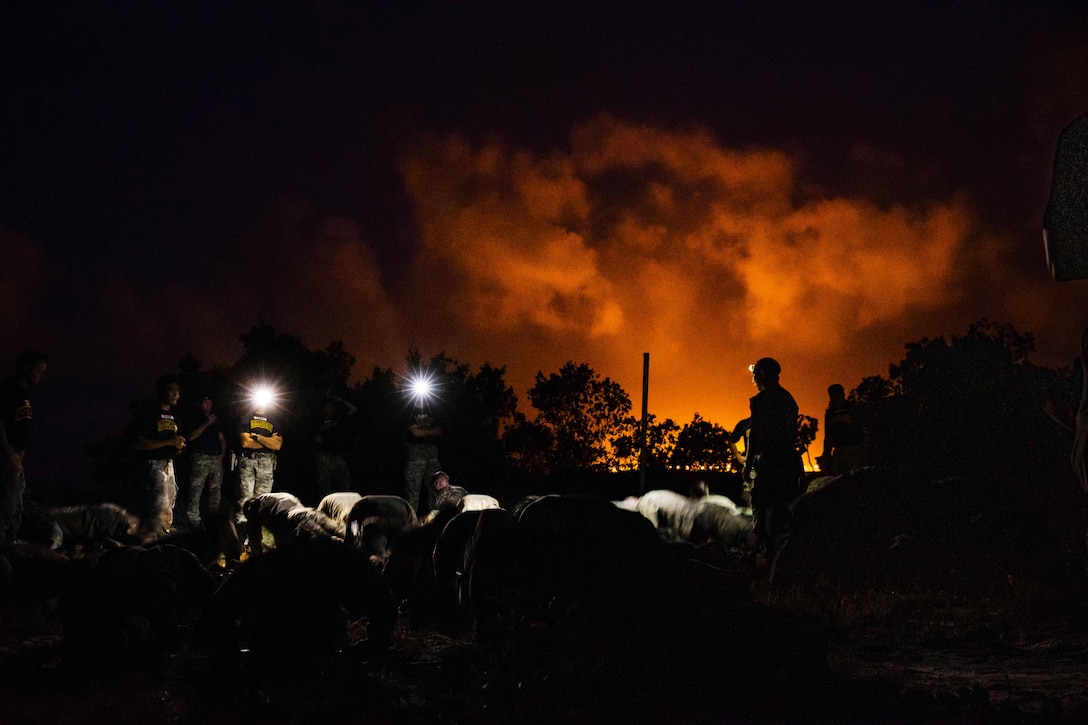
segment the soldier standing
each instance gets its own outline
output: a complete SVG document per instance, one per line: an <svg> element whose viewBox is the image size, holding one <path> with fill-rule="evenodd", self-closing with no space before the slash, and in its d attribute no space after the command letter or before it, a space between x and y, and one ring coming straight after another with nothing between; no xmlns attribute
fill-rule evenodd
<svg viewBox="0 0 1088 725"><path fill-rule="evenodd" d="M176 376L168 375L160 378L156 384L157 404L137 419L134 447L144 455L147 479L143 520L146 531L152 536L169 535L173 521L173 508L178 494L173 459L185 449L186 439L179 434L179 427L173 409L180 399L180 387Z"/></svg>
<svg viewBox="0 0 1088 725"><path fill-rule="evenodd" d="M40 382L46 371L48 359L44 354L31 350L18 355L15 374L0 384L0 544L13 543L21 525L26 483L23 463L33 413L28 390Z"/></svg>
<svg viewBox="0 0 1088 725"><path fill-rule="evenodd" d="M224 434L213 407L213 401L208 395L201 399L199 419L195 426L190 430L191 470L187 512L187 517L191 526L198 531L203 528L200 511L200 501L206 487L208 494L208 511L214 515L220 512L223 475L223 463L226 447Z"/></svg>
<svg viewBox="0 0 1088 725"><path fill-rule="evenodd" d="M252 413L244 420L240 434L241 456L237 466L242 492L241 506L249 499L272 492L278 451L282 448L283 440L269 411L272 402L258 399ZM244 510L239 510L237 523L246 523Z"/></svg>

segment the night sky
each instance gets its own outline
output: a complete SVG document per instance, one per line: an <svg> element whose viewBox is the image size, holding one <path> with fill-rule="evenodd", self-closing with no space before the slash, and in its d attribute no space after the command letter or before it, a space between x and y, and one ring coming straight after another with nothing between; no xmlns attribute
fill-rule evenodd
<svg viewBox="0 0 1088 725"><path fill-rule="evenodd" d="M1054 283L1046 270L1040 231L1058 133L1088 109L1088 5L1082 2L815 3L409 2L72 2L6 3L0 13L0 365L30 346L51 354L51 369L38 394L28 477L85 479L84 446L124 427L129 404L190 351L207 367L237 359L241 334L263 321L317 349L338 338L357 358L356 381L378 366L402 369L408 349L447 354L472 365L504 365L524 413L535 372L555 373L565 361L583 362L621 384L639 411L643 352L651 355L649 409L682 425L696 414L728 427L747 414L751 361L776 356L803 413L821 417L829 382L852 388L902 359L908 341L962 333L982 317L1035 334L1039 364L1069 366L1088 318L1088 282Z"/></svg>

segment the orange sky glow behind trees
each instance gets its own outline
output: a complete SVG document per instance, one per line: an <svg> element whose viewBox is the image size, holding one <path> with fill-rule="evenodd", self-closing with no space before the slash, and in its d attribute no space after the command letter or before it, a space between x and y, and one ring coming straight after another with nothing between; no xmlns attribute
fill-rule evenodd
<svg viewBox="0 0 1088 725"><path fill-rule="evenodd" d="M90 369L129 364L135 377L152 380L168 362L188 350L206 365L231 363L239 353L238 336L262 320L318 349L339 338L356 357L355 380L367 378L374 366L401 368L408 349L445 353L472 365L505 365L523 411L531 415L527 392L537 371L554 372L566 361L583 362L623 386L640 412L643 352L651 353L649 412L684 425L696 414L728 428L747 414L747 400L754 392L746 366L761 356L774 356L783 364L782 384L793 392L804 414L822 418L828 383L839 382L850 391L865 375L884 375L913 340L965 332L969 323L985 316L1040 336L1044 364L1068 365L1082 320L1052 314L1062 295L1076 295L1076 285L1059 285L1000 260L1006 240L981 230L968 199L961 196L883 207L863 197L830 197L801 177L799 160L784 151L766 148L730 149L701 127L666 129L602 115L572 127L568 146L544 153L515 147L498 137L474 144L459 134L421 136L403 150L399 165L420 242L399 282L382 273L356 219L316 215L307 204L282 203L257 222L238 246L247 272L207 291L191 281L172 280L144 300L128 280L104 280L102 297L87 302L105 324L98 332L120 350L137 337L150 354L137 360L84 360ZM63 266L63 260L44 259L31 240L8 236L31 266ZM4 284L31 298L39 288L36 275L8 275ZM1017 260L1021 267L1044 266L1041 249L1037 259ZM989 299L984 290L1001 288L1003 299Z"/></svg>
<svg viewBox="0 0 1088 725"><path fill-rule="evenodd" d="M804 184L790 155L771 149L727 149L701 128L665 130L602 116L574 128L569 150L542 156L507 146L500 138L476 146L457 136L424 139L404 157L401 168L418 215L423 250L414 269L417 282L440 277L448 294L441 315L417 315L429 344L472 360L474 349L487 350L488 359L509 364L511 381L522 392L535 370L553 371L566 360L584 361L619 382L640 405L642 352L651 352L650 411L684 425L696 413L728 427L745 415L752 388L746 365L764 355L774 356L784 364L783 384L797 396L802 412L820 418L832 381L853 388L863 376L883 373L900 358L906 341L962 331L973 318L968 292L974 280L1004 278L993 251L1003 242L979 231L967 202L957 198L884 208L864 198L831 198ZM918 321L947 314L951 328L924 328Z"/></svg>

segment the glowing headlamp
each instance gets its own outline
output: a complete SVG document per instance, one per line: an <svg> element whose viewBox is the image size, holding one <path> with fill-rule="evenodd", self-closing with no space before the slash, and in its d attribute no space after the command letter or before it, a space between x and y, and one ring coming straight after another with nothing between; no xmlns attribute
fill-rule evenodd
<svg viewBox="0 0 1088 725"><path fill-rule="evenodd" d="M249 389L251 403L259 409L265 409L271 407L275 402L277 398L277 391L271 385L265 384L259 384Z"/></svg>
<svg viewBox="0 0 1088 725"><path fill-rule="evenodd" d="M410 396L415 404L420 405L430 400L435 395L435 385L431 377L420 373L410 379L408 387L410 392Z"/></svg>

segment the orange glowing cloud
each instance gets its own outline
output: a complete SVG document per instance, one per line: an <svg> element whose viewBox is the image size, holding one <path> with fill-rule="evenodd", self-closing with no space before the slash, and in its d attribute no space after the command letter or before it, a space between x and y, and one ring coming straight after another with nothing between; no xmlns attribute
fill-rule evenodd
<svg viewBox="0 0 1088 725"><path fill-rule="evenodd" d="M820 357L822 346L851 357L851 340L874 328L899 332L898 347L912 338L908 317L920 310L939 310L958 301L964 271L986 264L973 217L964 201L931 202L923 206L882 208L863 198L816 198L798 179L798 163L786 153L770 149L728 149L703 129L669 130L603 116L573 129L569 150L537 156L495 140L474 146L459 136L422 141L403 157L402 171L418 219L422 248L414 268L414 280L441 278L450 298L442 323L491 348L484 355L509 365L523 377L570 359L582 359L637 393L641 351L652 352L657 400L670 402L651 409L687 422L695 411L719 410L724 423L743 413L751 389L745 365L765 353L789 360ZM803 383L809 415L822 412L827 381L808 374ZM851 375L881 374L898 350L872 355L855 351L852 356L870 367L846 372Z"/></svg>
<svg viewBox="0 0 1088 725"><path fill-rule="evenodd" d="M523 153L510 153L497 143L475 150L460 138L422 143L404 163L404 178L416 201L422 244L416 267L415 287L439 286L446 301L442 304L467 324L483 329L511 329L525 324L552 332L571 332L592 337L619 333L623 312L607 275L602 269L600 255L585 239L583 228L589 209L585 186L576 177L569 161L550 159L535 160Z"/></svg>
<svg viewBox="0 0 1088 725"><path fill-rule="evenodd" d="M762 223L749 237L749 254L737 266L746 283L748 319L753 339L771 339L788 333L794 343L802 347L845 336L874 325L894 322L905 313L921 309L939 309L954 304L959 294L959 278L964 271L954 263L983 262L968 244L975 234L971 217L963 204L938 205L913 213L901 207L884 210L862 200L834 199L811 203L779 218Z"/></svg>

